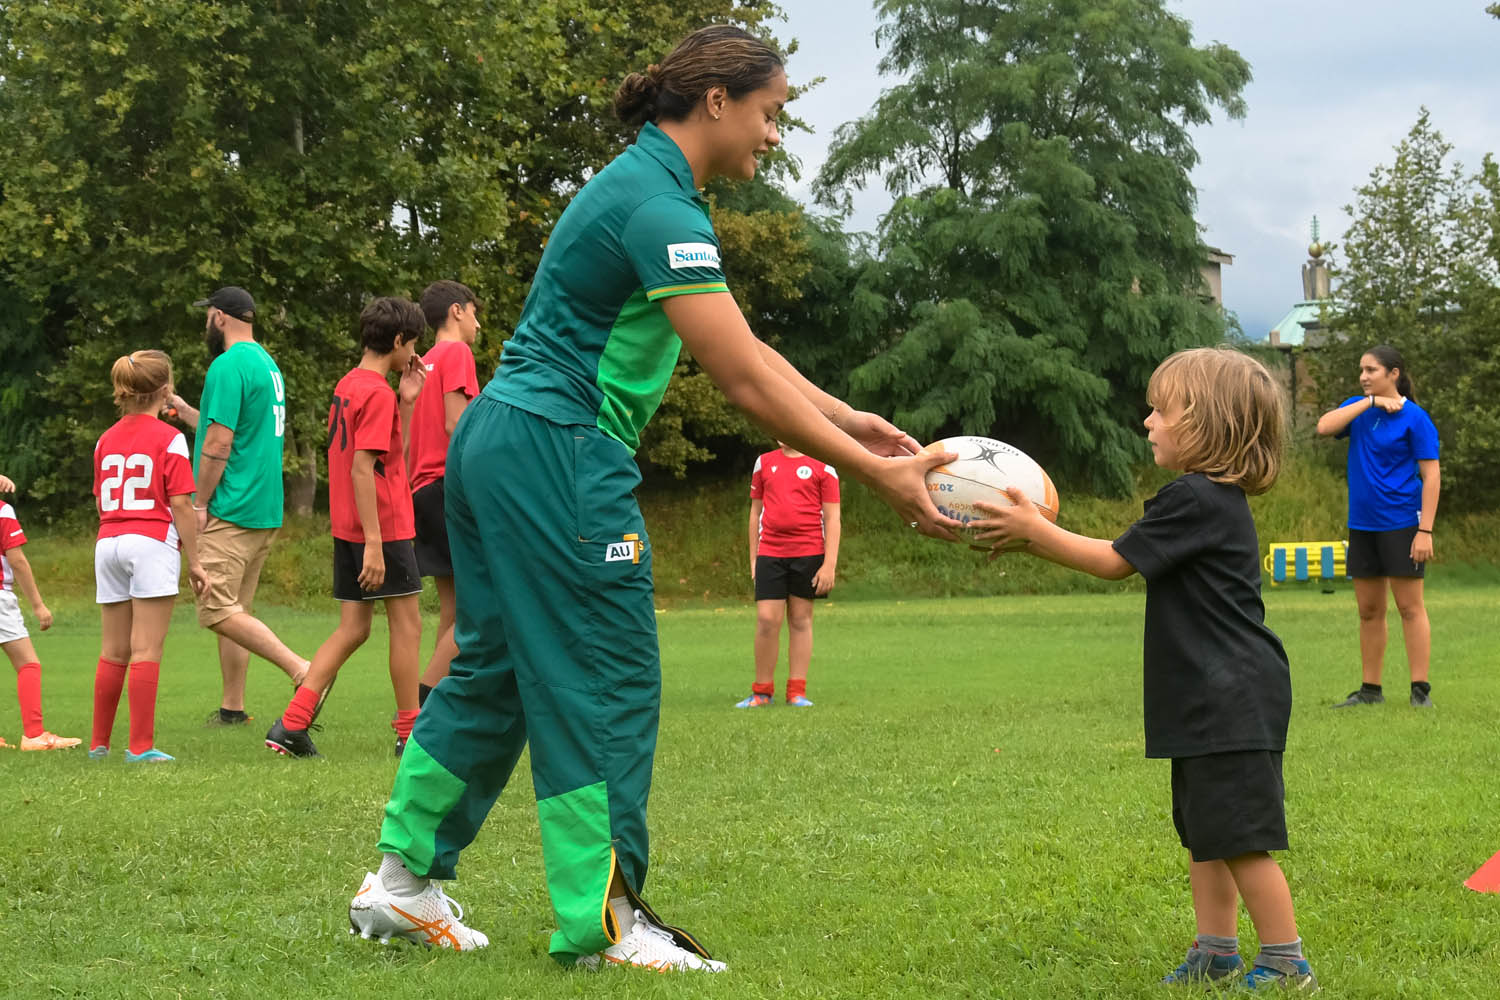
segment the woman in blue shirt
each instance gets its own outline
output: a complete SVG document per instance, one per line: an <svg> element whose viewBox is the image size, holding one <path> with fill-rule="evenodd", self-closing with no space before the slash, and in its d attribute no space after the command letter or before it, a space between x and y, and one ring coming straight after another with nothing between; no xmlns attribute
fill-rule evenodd
<svg viewBox="0 0 1500 1000"><path fill-rule="evenodd" d="M1363 677L1361 687L1333 708L1383 703L1381 680L1386 642L1387 587L1394 598L1401 617L1411 679L1410 705L1431 708L1429 676L1430 626L1423 599L1424 564L1433 557L1433 525L1440 491L1439 438L1430 416L1416 403L1404 360L1395 348L1381 344L1361 356L1359 378L1362 391L1318 419L1318 434L1348 437L1349 531L1347 566L1354 583L1360 623L1360 643Z"/></svg>

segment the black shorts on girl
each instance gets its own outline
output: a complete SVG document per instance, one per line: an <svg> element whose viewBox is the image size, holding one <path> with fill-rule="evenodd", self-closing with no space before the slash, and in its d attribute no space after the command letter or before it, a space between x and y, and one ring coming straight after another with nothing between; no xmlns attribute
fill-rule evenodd
<svg viewBox="0 0 1500 1000"><path fill-rule="evenodd" d="M1248 853L1287 850L1288 841L1285 817L1281 752L1260 750L1217 753L1171 760L1172 818L1181 842L1196 862L1232 859Z"/></svg>
<svg viewBox="0 0 1500 1000"><path fill-rule="evenodd" d="M1347 574L1353 578L1406 577L1422 578L1425 574L1425 563L1415 563L1410 556L1411 547L1417 532L1417 526L1384 531L1368 531L1350 528L1346 559Z"/></svg>
<svg viewBox="0 0 1500 1000"><path fill-rule="evenodd" d="M413 541L409 539L383 543L382 548L385 565L385 578L378 590L366 591L361 587L358 578L363 567L365 544L334 538L333 596L340 601L364 601L421 594L422 586Z"/></svg>

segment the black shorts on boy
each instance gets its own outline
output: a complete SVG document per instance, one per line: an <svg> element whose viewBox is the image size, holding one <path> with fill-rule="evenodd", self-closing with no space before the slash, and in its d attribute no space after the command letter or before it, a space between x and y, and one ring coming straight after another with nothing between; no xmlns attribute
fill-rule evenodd
<svg viewBox="0 0 1500 1000"><path fill-rule="evenodd" d="M1187 848L1195 862L1232 859L1250 853L1288 850L1281 752L1260 750L1209 754L1197 757L1175 758L1171 760L1172 819L1183 847Z"/></svg>
<svg viewBox="0 0 1500 1000"><path fill-rule="evenodd" d="M817 595L812 580L822 566L825 558L824 553L810 556L784 557L758 555L756 559L755 588L755 600L784 600L790 596L811 600L828 595Z"/></svg>
<svg viewBox="0 0 1500 1000"><path fill-rule="evenodd" d="M423 486L413 493L413 508L415 527L415 551L420 577L452 577L454 573L445 517L445 502L444 479L439 478Z"/></svg>
<svg viewBox="0 0 1500 1000"><path fill-rule="evenodd" d="M358 579L363 566L365 544L334 538L333 596L340 601L365 601L421 594L422 586L413 541L409 539L382 543L385 566L385 578L380 588L373 591L363 590Z"/></svg>
<svg viewBox="0 0 1500 1000"><path fill-rule="evenodd" d="M1347 574L1353 578L1369 578L1392 577L1421 578L1425 576L1425 563L1415 563L1410 557L1411 547L1417 532L1417 525L1405 528L1383 531L1369 531L1350 528L1346 559Z"/></svg>

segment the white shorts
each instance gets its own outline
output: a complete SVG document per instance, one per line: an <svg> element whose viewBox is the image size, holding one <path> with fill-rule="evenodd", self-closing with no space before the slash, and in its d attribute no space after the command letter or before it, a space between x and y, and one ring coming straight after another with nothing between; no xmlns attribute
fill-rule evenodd
<svg viewBox="0 0 1500 1000"><path fill-rule="evenodd" d="M0 645L29 637L16 595L13 591L0 589Z"/></svg>
<svg viewBox="0 0 1500 1000"><path fill-rule="evenodd" d="M113 604L136 598L174 597L178 595L181 564L179 550L166 542L135 533L97 540L95 556L96 588L96 604Z"/></svg>

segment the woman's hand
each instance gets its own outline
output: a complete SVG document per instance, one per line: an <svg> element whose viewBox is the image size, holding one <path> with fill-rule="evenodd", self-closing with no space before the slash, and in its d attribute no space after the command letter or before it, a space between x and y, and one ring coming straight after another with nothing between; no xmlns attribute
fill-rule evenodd
<svg viewBox="0 0 1500 1000"><path fill-rule="evenodd" d="M1406 402L1406 398L1398 394L1390 396L1372 396L1371 398L1373 407L1378 407L1389 413L1393 413L1397 412L1403 408Z"/></svg>
<svg viewBox="0 0 1500 1000"><path fill-rule="evenodd" d="M975 532L975 541L990 542L991 561L1003 552L1024 549L1042 525L1048 522L1024 492L1015 487L1009 487L1004 491L1013 503L1009 507L982 501L976 502L975 506L987 514L987 518L970 522L968 527Z"/></svg>
<svg viewBox="0 0 1500 1000"><path fill-rule="evenodd" d="M851 410L848 414L834 414L839 417L836 425L857 441L873 454L883 457L914 455L921 451L921 447L915 439L876 414L866 411Z"/></svg>
<svg viewBox="0 0 1500 1000"><path fill-rule="evenodd" d="M1415 535L1412 542L1409 555L1412 562L1421 565L1433 558L1433 538L1431 533L1419 530Z"/></svg>
<svg viewBox="0 0 1500 1000"><path fill-rule="evenodd" d="M952 542L960 541L954 530L963 526L959 521L941 515L933 503L925 481L926 474L930 469L958 459L957 454L942 452L925 453L880 459L869 483L881 500L894 509L901 518L924 535Z"/></svg>

